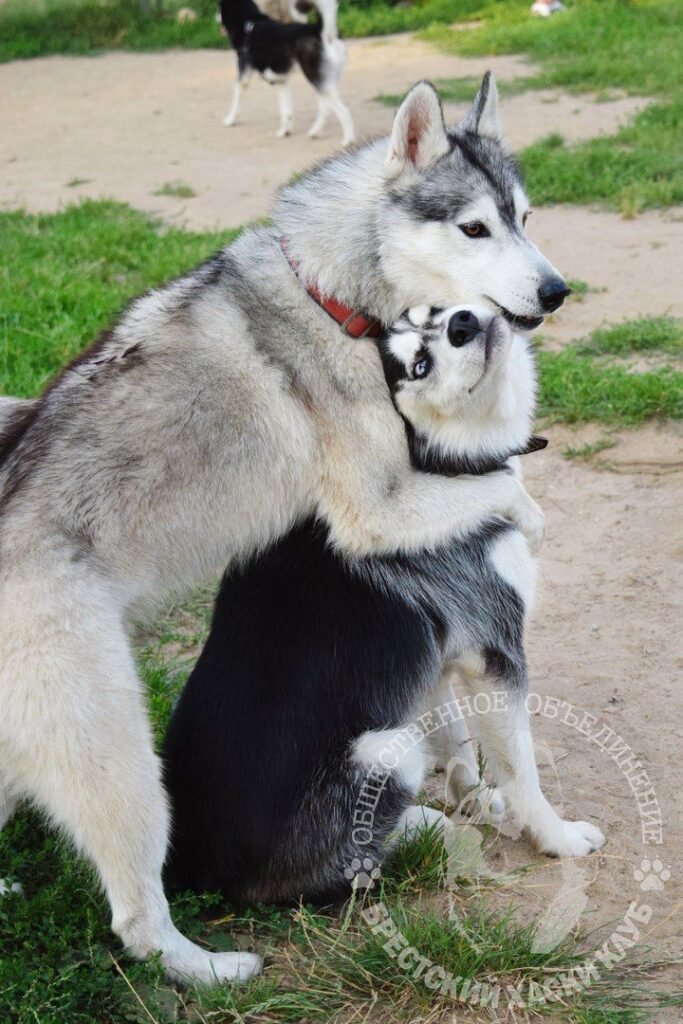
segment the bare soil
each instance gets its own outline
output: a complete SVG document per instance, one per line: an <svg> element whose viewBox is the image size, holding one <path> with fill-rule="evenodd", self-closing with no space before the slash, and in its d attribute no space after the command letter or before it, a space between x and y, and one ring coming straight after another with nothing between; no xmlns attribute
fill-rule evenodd
<svg viewBox="0 0 683 1024"><path fill-rule="evenodd" d="M644 848L637 803L619 767L587 737L559 720L537 716L537 733L555 761L541 769L550 795L564 804L566 815L599 821L609 837L604 851L582 864L580 884L589 896L581 924L603 935L622 918L631 900L647 901L654 911L646 942L683 956L683 805L679 756L683 743L683 668L681 558L683 551L683 434L671 425L609 435L616 444L588 463L566 460L561 450L603 437L606 429L551 427L549 450L526 458L528 486L546 510L548 531L542 558L543 584L529 633L529 654L535 689L589 712L629 743L651 778L663 816L663 845ZM153 55L117 53L94 58L55 57L0 66L0 92L13 100L0 106L0 207L52 211L82 196L111 196L194 229L233 226L267 214L277 186L338 145L336 125L323 140L309 141L304 132L314 115L314 95L302 79L293 84L297 133L289 139L275 140L276 100L270 88L257 81L247 93L242 124L228 130L221 125L234 72L231 55L211 50ZM630 220L584 208L538 208L531 225L533 238L567 276L586 281L592 289L581 302L569 302L543 334L556 347L604 323L638 315L683 314L683 218L680 211L651 212ZM342 89L362 136L388 130L392 113L373 99L378 93L403 93L416 79L478 74L491 65L503 79L529 72L518 59L465 60L441 54L408 37L351 42ZM573 140L612 131L646 102L630 98L595 104L592 97L530 92L503 101L508 141L516 148L557 129ZM544 861L516 889L533 908L540 908L559 883L561 866ZM527 843L498 839L492 855L499 868L537 860ZM634 874L643 859L660 860L671 875L660 888L643 892ZM187 183L197 195L183 200L153 195L165 182ZM447 113L454 119L463 109L449 105ZM657 1021L680 1019L663 1011Z"/></svg>

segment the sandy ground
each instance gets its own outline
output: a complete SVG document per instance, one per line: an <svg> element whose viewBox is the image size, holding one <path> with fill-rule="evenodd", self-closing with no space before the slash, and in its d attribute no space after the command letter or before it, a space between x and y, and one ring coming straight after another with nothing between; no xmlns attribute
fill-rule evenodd
<svg viewBox="0 0 683 1024"><path fill-rule="evenodd" d="M555 762L541 769L550 797L565 804L565 814L600 821L609 838L604 853L582 864L576 884L589 898L580 923L603 934L622 918L631 900L647 900L654 910L648 942L683 955L683 804L678 763L683 737L681 556L683 552L683 431L671 426L611 435L616 444L589 465L564 459L561 449L606 435L603 428L552 428L550 449L525 459L529 487L547 510L548 536L543 555L543 585L528 639L534 688L587 711L631 745L655 787L664 822L662 847L643 847L637 804L621 771L593 742L560 720L537 716L537 733ZM96 58L52 58L0 66L0 92L13 100L0 106L0 207L51 211L82 196L111 196L195 229L231 226L267 214L276 186L335 148L336 127L322 141L309 141L303 132L315 114L313 96L304 81L294 83L297 135L279 142L271 136L276 124L275 98L268 86L257 81L247 96L243 124L229 130L220 126L233 70L229 53L202 51L159 55L113 54ZM582 302L571 302L543 332L551 345L560 345L607 322L642 314L683 313L683 218L680 211L652 212L631 221L588 209L538 208L532 222L532 236L566 275L586 281L592 289ZM376 93L401 93L418 78L477 75L491 65L503 79L529 71L518 59L464 60L442 55L406 37L350 43L343 92L354 113L360 136L389 129L391 111L372 101ZM517 148L556 129L573 140L612 131L644 102L627 98L605 103L553 93L531 93L504 100L503 114L510 143ZM517 885L531 911L544 905L562 877L563 866L546 862ZM527 843L500 839L491 860L497 870L534 859ZM643 858L659 859L670 873L662 887L642 892L634 873ZM153 195L167 181L189 184L197 195L187 201ZM657 1024L678 1021L677 1012L657 1014Z"/></svg>

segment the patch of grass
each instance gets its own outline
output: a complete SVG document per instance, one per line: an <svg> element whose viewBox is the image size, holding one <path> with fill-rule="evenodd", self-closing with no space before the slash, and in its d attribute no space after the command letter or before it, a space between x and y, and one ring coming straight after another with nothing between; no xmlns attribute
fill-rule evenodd
<svg viewBox="0 0 683 1024"><path fill-rule="evenodd" d="M28 215L18 212L0 214L0 393L27 396L37 394L47 380L102 330L127 299L192 267L235 236L237 232L195 234L175 229L165 230L152 219L119 203L86 201L55 215Z"/></svg>
<svg viewBox="0 0 683 1024"><path fill-rule="evenodd" d="M683 97L669 104L649 106L630 123L614 135L594 139L573 145L567 144L561 136L554 134L525 149L520 155L530 195L534 203L584 203L601 202L618 210L626 217L636 216L643 208L668 206L683 202L683 159L679 141L683 130Z"/></svg>
<svg viewBox="0 0 683 1024"><path fill-rule="evenodd" d="M602 438L595 442L589 442L577 447L567 446L562 451L562 455L567 458L585 462L590 460L593 456L603 451L611 448L615 446L615 442L606 438Z"/></svg>
<svg viewBox="0 0 683 1024"><path fill-rule="evenodd" d="M194 0L192 5L198 15L197 21L180 23L174 18L177 8L185 5L179 0L164 7L155 3L148 3L146 11L139 0L10 0L0 8L0 61L59 53L76 54L92 54L108 49L156 50L171 47L193 48L202 47L226 48L229 44L220 34L215 19L215 4L209 0Z"/></svg>
<svg viewBox="0 0 683 1024"><path fill-rule="evenodd" d="M220 34L215 19L216 6L213 0L193 0L189 5L182 0L143 4L138 0L9 0L0 9L0 62L57 53L92 54L111 49L154 51L171 47L190 48L229 48L229 41ZM382 0L342 0L339 11L339 30L346 36L382 35L390 33L423 29L435 23L449 23L474 16L482 6L481 0L418 0L406 6L393 5ZM176 19L177 9L190 5L198 16L195 20L179 23ZM490 0L493 5L504 4L506 0Z"/></svg>
<svg viewBox="0 0 683 1024"><path fill-rule="evenodd" d="M541 351L537 354L541 384L539 403L539 414L555 420L573 423L596 421L605 423L635 426L651 419L679 419L683 417L683 373L668 367L645 373L634 373L623 367L600 362L580 353L571 345L557 354Z"/></svg>
<svg viewBox="0 0 683 1024"><path fill-rule="evenodd" d="M167 182L160 188L153 193L156 196L166 196L185 199L194 197L196 194L192 187L182 182L175 181L173 182Z"/></svg>
<svg viewBox="0 0 683 1024"><path fill-rule="evenodd" d="M608 92L615 88L635 94L663 97L667 101L644 110L632 123L613 135L569 146L556 134L520 154L534 202L602 202L632 216L645 207L669 205L683 201L683 155L679 144L683 121L683 63L677 58L683 48L683 6L676 0L579 0L567 11L544 20L529 18L526 4L512 2L505 7L490 8L484 26L468 32L455 32L443 26L434 26L423 35L451 51L466 55L522 53L540 64L538 75L525 81L528 87L555 87L579 91Z"/></svg>
<svg viewBox="0 0 683 1024"><path fill-rule="evenodd" d="M635 353L658 351L683 357L683 321L667 316L643 318L626 321L612 326L594 331L588 339L579 346L580 354L625 356Z"/></svg>

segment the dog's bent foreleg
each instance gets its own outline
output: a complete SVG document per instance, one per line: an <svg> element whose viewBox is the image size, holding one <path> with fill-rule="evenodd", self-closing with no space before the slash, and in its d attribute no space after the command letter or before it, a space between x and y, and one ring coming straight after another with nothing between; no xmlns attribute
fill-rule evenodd
<svg viewBox="0 0 683 1024"><path fill-rule="evenodd" d="M585 821L563 821L542 793L535 757L526 702L527 690L525 669L499 653L494 663L485 664L486 659L481 659L479 670L474 669L474 658L462 673L463 683L472 698L479 694L489 694L489 700L479 701L479 711L472 719L472 728L476 730L481 746L487 772L498 787L508 807L513 825L526 832L539 850L553 856L585 856L603 845L604 837L598 828ZM496 700L491 695L495 692L501 694ZM473 707L477 710L477 702L473 700Z"/></svg>
<svg viewBox="0 0 683 1024"><path fill-rule="evenodd" d="M286 81L274 83L277 92L279 109L280 121L279 127L276 133L276 138L284 138L292 133L293 123L293 108L290 89Z"/></svg>
<svg viewBox="0 0 683 1024"><path fill-rule="evenodd" d="M4 600L1 633L0 699L4 712L0 728L3 770L22 792L47 811L53 821L68 831L80 851L96 865L112 910L112 927L131 954L141 959L158 950L168 975L181 981L207 983L253 975L260 965L259 957L238 953L209 954L192 943L173 926L161 879L169 831L169 815L139 681L123 626L117 627L115 600L92 585L75 593L63 584L50 586L36 566L35 577L14 588L13 601ZM39 584L54 597L48 604ZM11 688L12 699L8 702L3 691ZM21 613L16 609L21 593Z"/></svg>

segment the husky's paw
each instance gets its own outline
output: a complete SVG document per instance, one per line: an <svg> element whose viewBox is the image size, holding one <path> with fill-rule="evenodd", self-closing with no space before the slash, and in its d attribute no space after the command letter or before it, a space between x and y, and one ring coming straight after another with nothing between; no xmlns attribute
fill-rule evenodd
<svg viewBox="0 0 683 1024"><path fill-rule="evenodd" d="M351 135L342 137L342 148L346 148L354 144L355 140L355 135L351 134Z"/></svg>
<svg viewBox="0 0 683 1024"><path fill-rule="evenodd" d="M222 121L223 126L234 126L237 121L237 117L225 116Z"/></svg>
<svg viewBox="0 0 683 1024"><path fill-rule="evenodd" d="M293 133L291 127L281 127L276 131L275 136L276 138L281 139L289 136Z"/></svg>
<svg viewBox="0 0 683 1024"><path fill-rule="evenodd" d="M212 987L228 981L246 982L260 973L263 965L261 957L256 954L241 952L230 952L226 953L205 953L200 965L195 957L186 966L177 961L169 963L162 958L167 974L172 978L185 984L194 984Z"/></svg>
<svg viewBox="0 0 683 1024"><path fill-rule="evenodd" d="M536 554L541 548L545 533L545 517L541 508L531 497L520 482L515 480L518 489L516 493L516 500L509 510L508 516L518 527L525 536L532 554Z"/></svg>
<svg viewBox="0 0 683 1024"><path fill-rule="evenodd" d="M0 897L10 893L21 895L23 895L23 888L21 884L17 882L11 882L8 880L0 878Z"/></svg>
<svg viewBox="0 0 683 1024"><path fill-rule="evenodd" d="M604 834L595 826L587 822L581 821L576 822L562 821L558 832L541 843L541 851L550 856L559 857L580 857L588 855L603 846L606 840Z"/></svg>

